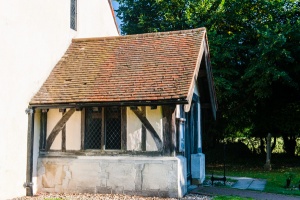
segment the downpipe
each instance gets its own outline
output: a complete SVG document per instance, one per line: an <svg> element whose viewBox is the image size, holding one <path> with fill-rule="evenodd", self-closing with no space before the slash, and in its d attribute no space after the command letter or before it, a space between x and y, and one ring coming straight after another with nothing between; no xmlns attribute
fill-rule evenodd
<svg viewBox="0 0 300 200"><path fill-rule="evenodd" d="M33 196L33 185L32 178L33 172L33 149L34 131L34 110L32 107L28 107L25 111L25 112L28 116L28 121L27 140L27 154L26 173L26 181L23 185L24 188L26 188L26 196Z"/></svg>

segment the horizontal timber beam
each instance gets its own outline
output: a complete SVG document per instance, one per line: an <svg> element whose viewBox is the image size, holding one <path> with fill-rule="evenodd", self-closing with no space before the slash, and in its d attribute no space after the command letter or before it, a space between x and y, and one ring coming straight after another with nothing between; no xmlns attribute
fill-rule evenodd
<svg viewBox="0 0 300 200"><path fill-rule="evenodd" d="M105 106L139 106L158 105L171 105L182 104L186 104L189 102L185 99L171 99L171 100L151 101L138 101L118 102L89 102L65 103L59 103L39 104L30 104L30 106L39 109L60 108L79 108L86 107Z"/></svg>

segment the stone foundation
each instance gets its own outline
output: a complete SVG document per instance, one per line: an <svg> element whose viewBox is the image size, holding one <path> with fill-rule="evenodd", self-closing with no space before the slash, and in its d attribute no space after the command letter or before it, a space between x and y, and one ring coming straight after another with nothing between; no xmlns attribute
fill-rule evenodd
<svg viewBox="0 0 300 200"><path fill-rule="evenodd" d="M74 158L52 158L50 157L38 159L38 192L45 192L68 193L99 193L112 194L110 193L148 196L171 197L179 198L184 196L187 191L186 168L186 160L183 156L173 157L149 157L117 156L79 156Z"/></svg>

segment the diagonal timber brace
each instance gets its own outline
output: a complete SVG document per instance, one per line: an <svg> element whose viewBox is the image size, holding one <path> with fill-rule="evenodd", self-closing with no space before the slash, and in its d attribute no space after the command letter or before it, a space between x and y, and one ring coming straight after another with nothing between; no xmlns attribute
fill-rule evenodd
<svg viewBox="0 0 300 200"><path fill-rule="evenodd" d="M60 131L64 128L66 123L75 111L76 110L75 108L71 108L70 110L65 113L55 126L51 132L48 138L47 137L46 147L46 151L49 151L56 137Z"/></svg>
<svg viewBox="0 0 300 200"><path fill-rule="evenodd" d="M154 140L157 147L159 151L161 151L163 147L162 141L157 133L151 124L143 113L142 111L137 108L132 110L142 123L145 128L149 131Z"/></svg>

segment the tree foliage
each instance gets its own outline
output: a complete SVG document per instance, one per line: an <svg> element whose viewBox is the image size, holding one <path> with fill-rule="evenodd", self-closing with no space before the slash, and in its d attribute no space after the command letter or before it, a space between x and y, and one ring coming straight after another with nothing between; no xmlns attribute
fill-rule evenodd
<svg viewBox="0 0 300 200"><path fill-rule="evenodd" d="M116 14L122 21L121 29L123 34L133 34L149 32L167 31L203 27L207 27L211 55L211 59L217 92L219 108L219 119L213 131L224 136L239 132L260 137L265 137L269 131L275 136L284 136L287 146L300 134L299 108L300 104L299 85L300 77L300 0L274 0L268 1L260 0L118 0L120 6Z"/></svg>

